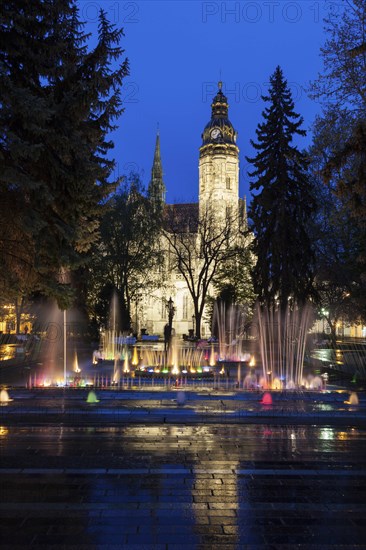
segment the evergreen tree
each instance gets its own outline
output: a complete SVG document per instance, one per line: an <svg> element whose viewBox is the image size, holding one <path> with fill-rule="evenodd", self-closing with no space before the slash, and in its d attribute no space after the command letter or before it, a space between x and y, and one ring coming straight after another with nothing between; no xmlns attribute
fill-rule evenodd
<svg viewBox="0 0 366 550"><path fill-rule="evenodd" d="M111 299L112 290L116 290L119 298L121 329L126 331L131 325L131 303L137 304L147 290L152 290L162 285L161 280L156 276L162 261L160 249L160 239L161 219L159 214L155 212L154 206L147 197L138 176L132 172L124 183L110 199L100 227L101 240L95 248L91 265L89 269L89 302L92 315L100 325L105 324L103 309L103 301Z"/></svg>
<svg viewBox="0 0 366 550"><path fill-rule="evenodd" d="M253 251L257 260L253 272L254 287L260 301L268 306L278 306L284 311L290 303L301 303L306 301L312 293L313 272L313 255L308 230L308 220L315 208L315 204L310 185L306 175L307 159L292 142L295 136L303 136L307 133L301 127L303 120L295 111L291 93L284 78L281 68L277 67L270 79L269 95L261 98L269 104L263 112L264 122L258 125L256 132L258 143L250 142L257 152L256 157L247 159L255 168L249 175L252 179L250 188L254 192L248 215L252 221L251 227L254 232Z"/></svg>
<svg viewBox="0 0 366 550"><path fill-rule="evenodd" d="M114 145L107 136L114 127L113 122L122 112L119 90L128 69L127 61L117 64L124 52L119 45L123 33L108 22L104 12L100 11L97 45L91 49L87 48L88 36L84 32L74 0L36 0L30 3L25 0L4 0L2 7L0 38L1 107L0 118L1 135L0 156L3 168L0 178L1 190L8 202L17 197L16 226L20 236L18 240L27 243L27 255L19 245L14 248L18 263L27 266L33 277L33 288L58 298L60 305L67 303L67 285L60 280L60 272L73 270L85 260L85 254L97 238L98 220L103 210L102 204L116 182L109 182L115 163L106 156ZM0 250L4 261L8 261L10 247L3 241Z"/></svg>

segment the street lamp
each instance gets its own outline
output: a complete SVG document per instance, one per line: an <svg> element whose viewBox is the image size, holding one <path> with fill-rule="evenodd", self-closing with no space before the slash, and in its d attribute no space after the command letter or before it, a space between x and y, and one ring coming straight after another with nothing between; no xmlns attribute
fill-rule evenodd
<svg viewBox="0 0 366 550"><path fill-rule="evenodd" d="M170 347L172 331L172 327L173 319L175 312L174 302L173 301L171 297L170 297L168 301L167 299L166 306L168 313L168 323L165 325L164 330L164 344L165 352Z"/></svg>
<svg viewBox="0 0 366 550"><path fill-rule="evenodd" d="M193 336L195 335L195 316L193 313L192 318L192 322Z"/></svg>
<svg viewBox="0 0 366 550"><path fill-rule="evenodd" d="M174 318L175 310L174 303L171 297L170 297L166 305L168 312L168 325L169 323L170 333L172 329L173 316Z"/></svg>

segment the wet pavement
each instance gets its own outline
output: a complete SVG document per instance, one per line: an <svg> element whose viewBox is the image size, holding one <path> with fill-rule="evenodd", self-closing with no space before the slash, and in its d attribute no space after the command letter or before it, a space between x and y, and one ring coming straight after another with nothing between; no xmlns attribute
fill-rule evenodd
<svg viewBox="0 0 366 550"><path fill-rule="evenodd" d="M303 398L305 410L296 409L296 415L290 416L291 400L287 399L284 412L271 419L259 416L256 423L248 423L245 416L235 422L235 415L216 413L203 417L190 412L196 405L216 407L221 400L228 409L240 400L235 396L196 396L192 408L177 407L166 394L163 398L156 395L144 399L131 392L123 403L119 395L107 399L107 394L101 394L101 402L88 409L77 392L43 394L21 392L12 394L14 400L0 409L1 493L0 512L1 548L102 549L217 549L356 549L366 548L366 424L363 417L363 404L352 416L340 397L322 404L337 403L318 424L316 415L311 421L306 414L312 409ZM141 415L131 422L110 412L125 406L125 410L138 408L144 400L141 411L150 420L146 423ZM179 413L180 422L174 422L176 409ZM248 408L257 408L254 398ZM52 403L58 414L51 416ZM153 416L163 410L164 415Z"/></svg>

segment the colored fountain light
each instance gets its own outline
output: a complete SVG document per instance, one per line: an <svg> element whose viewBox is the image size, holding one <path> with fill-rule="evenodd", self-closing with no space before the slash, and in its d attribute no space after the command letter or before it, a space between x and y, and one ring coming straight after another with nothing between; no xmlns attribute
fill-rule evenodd
<svg viewBox="0 0 366 550"><path fill-rule="evenodd" d="M138 366L139 361L138 359L138 355L137 348L138 347L134 346L133 351L132 361L131 362L134 367Z"/></svg>
<svg viewBox="0 0 366 550"><path fill-rule="evenodd" d="M213 367L216 365L215 353L214 349L214 345L212 343L211 345L211 349L210 354L209 364L212 368Z"/></svg>
<svg viewBox="0 0 366 550"><path fill-rule="evenodd" d="M87 397L87 400L86 400L88 404L94 404L99 402L99 399L97 398L96 393L92 390L90 390Z"/></svg>
<svg viewBox="0 0 366 550"><path fill-rule="evenodd" d="M172 370L171 371L173 375L178 375L180 374L180 370L178 366L176 364L172 366Z"/></svg>
<svg viewBox="0 0 366 550"><path fill-rule="evenodd" d="M218 336L219 358L222 360L237 362L241 361L242 357L247 356L245 335L246 313L242 307L235 305L231 305L227 308L224 303L219 304L215 303L212 325L212 333Z"/></svg>
<svg viewBox="0 0 366 550"><path fill-rule="evenodd" d="M2 406L6 405L10 402L14 400L10 398L7 390L6 389L2 389L0 393L0 405Z"/></svg>
<svg viewBox="0 0 366 550"><path fill-rule="evenodd" d="M243 388L246 389L255 389L257 386L257 378L255 374L247 374L244 379L243 384ZM259 384L262 388L261 384L261 381L259 381Z"/></svg>
<svg viewBox="0 0 366 550"><path fill-rule="evenodd" d="M348 400L344 403L347 404L355 406L359 405L359 400L358 396L356 392L351 392Z"/></svg>
<svg viewBox="0 0 366 550"><path fill-rule="evenodd" d="M270 393L266 392L263 396L261 402L261 404L266 405L272 405L273 403L272 395Z"/></svg>
<svg viewBox="0 0 366 550"><path fill-rule="evenodd" d="M125 373L129 373L130 371L128 355L128 351L126 348L125 352L124 361L124 365L123 372Z"/></svg>
<svg viewBox="0 0 366 550"><path fill-rule="evenodd" d="M113 381L116 385L119 381L119 377L120 379L119 372L119 366L118 361L119 355L116 354L114 357L113 377Z"/></svg>
<svg viewBox="0 0 366 550"><path fill-rule="evenodd" d="M171 361L172 369L171 371L173 375L178 375L180 374L180 370L178 360L178 348L177 344L176 339L177 338L173 337L171 339L170 351L171 355Z"/></svg>
<svg viewBox="0 0 366 550"><path fill-rule="evenodd" d="M78 374L78 373L82 372L81 371L79 367L78 360L77 352L75 349L74 353L73 366L73 371Z"/></svg>
<svg viewBox="0 0 366 550"><path fill-rule="evenodd" d="M153 348L150 344L140 347L141 360L141 364L147 366L151 367L154 372L161 372L165 374L170 372L173 375L177 375L181 372L186 373L192 373L200 371L203 358L204 350L199 348L191 347L181 346L176 338L172 337L169 347L164 351L157 343ZM131 363L133 364L135 353L135 347ZM139 370L143 370L142 365Z"/></svg>
<svg viewBox="0 0 366 550"><path fill-rule="evenodd" d="M304 360L307 334L312 322L309 307L288 309L284 312L278 309L265 309L258 306L256 313L256 322L254 326L257 330L256 338L258 342L264 377L268 386L274 389L292 389L302 386Z"/></svg>

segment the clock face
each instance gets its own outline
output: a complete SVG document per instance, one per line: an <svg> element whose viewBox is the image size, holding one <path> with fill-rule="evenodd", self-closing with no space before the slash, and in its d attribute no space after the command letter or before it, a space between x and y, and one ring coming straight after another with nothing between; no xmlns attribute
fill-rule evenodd
<svg viewBox="0 0 366 550"><path fill-rule="evenodd" d="M221 137L221 130L220 132L219 128L215 128L211 130L211 138L214 139L219 139L217 138Z"/></svg>

